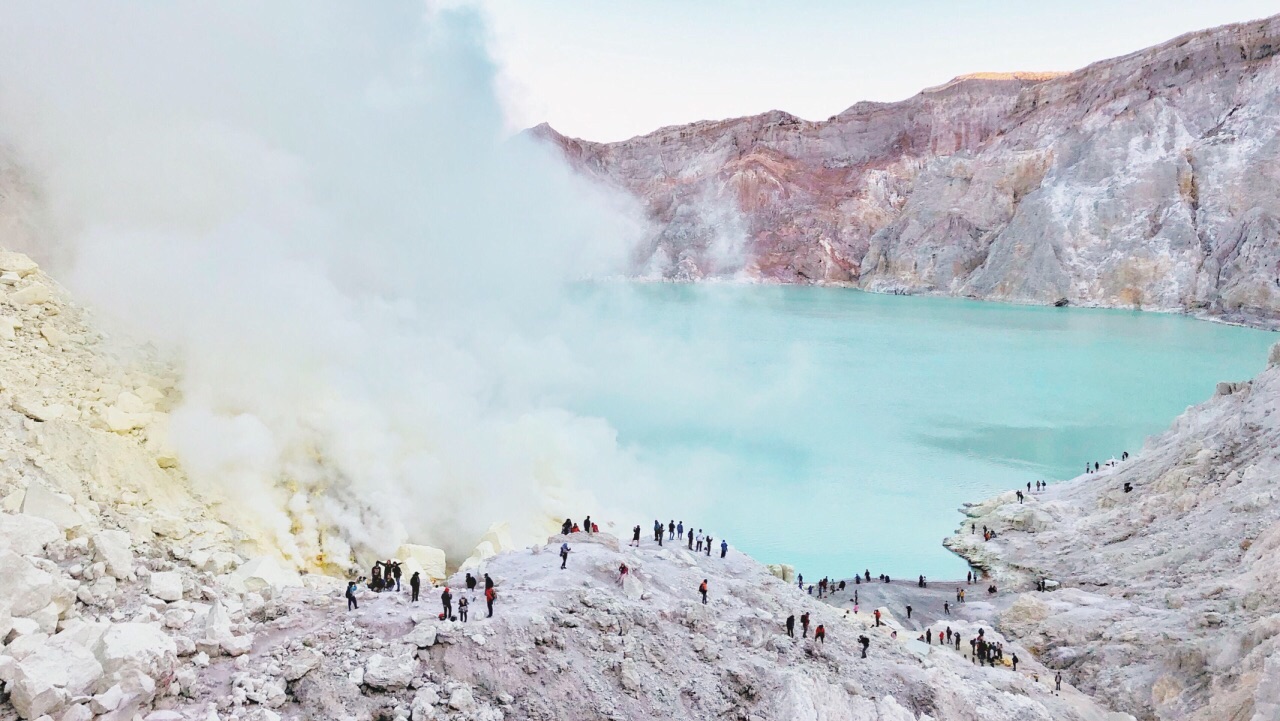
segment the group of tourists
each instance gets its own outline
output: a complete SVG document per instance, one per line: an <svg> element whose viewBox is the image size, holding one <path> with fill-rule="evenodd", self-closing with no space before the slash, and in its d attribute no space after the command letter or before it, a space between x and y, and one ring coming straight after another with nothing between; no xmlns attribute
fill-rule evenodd
<svg viewBox="0 0 1280 721"><path fill-rule="evenodd" d="M398 561L376 561L367 582L369 589L375 592L401 592L402 569ZM454 595L451 588L445 587L441 595L443 611L439 616L440 620L468 621L472 599L467 596L458 597L457 612L455 616L453 602ZM487 608L487 617L493 617L494 602L497 596L496 585L486 572L483 576L484 582L484 596ZM345 593L348 611L357 610L359 585L365 582L366 578L362 577L356 581L349 581ZM411 603L417 603L420 597L421 585L421 574L416 570L410 578ZM471 572L465 574L466 589L468 593L475 592L479 581Z"/></svg>
<svg viewBox="0 0 1280 721"><path fill-rule="evenodd" d="M1099 472L1102 465L1113 467L1116 465L1117 461L1113 458L1104 464L1100 464L1099 462L1087 463L1085 464L1086 474ZM1126 461L1129 457L1129 453L1125 451L1121 453L1120 461Z"/></svg>

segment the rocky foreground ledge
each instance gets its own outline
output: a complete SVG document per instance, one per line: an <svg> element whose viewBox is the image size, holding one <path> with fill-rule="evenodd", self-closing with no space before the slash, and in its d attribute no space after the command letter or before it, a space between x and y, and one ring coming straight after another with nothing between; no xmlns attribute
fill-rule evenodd
<svg viewBox="0 0 1280 721"><path fill-rule="evenodd" d="M360 593L358 610L348 611L342 578L299 573L227 519L235 516L190 482L164 437L168 409L178 401L176 375L161 364L122 360L111 354L87 316L24 256L0 252L0 674L0 720L127 721L326 719L763 719L1116 721L1120 718L1069 686L1056 695L1047 674L977 666L958 653L896 637L897 623L871 629L869 609L856 616L816 601L756 562L733 551L725 560L672 548L620 546L613 536L574 534L568 568L561 571L555 550L564 539L474 560L497 584L496 614L486 619L482 591L467 593L456 575L424 590L419 604L411 603L408 586L401 593ZM826 643L786 636L784 618L807 611L828 630ZM439 597L444 583L472 602L469 622L441 621ZM697 588L708 580L708 604L701 603ZM631 569L625 584L617 581L622 562ZM861 658L861 635L870 641L868 658Z"/></svg>
<svg viewBox="0 0 1280 721"><path fill-rule="evenodd" d="M1025 594L1000 617L999 629L1033 650L1048 667L1065 670L1080 688L1141 719L1171 719L1265 721L1280 719L1280 503L1280 347L1271 349L1268 368L1250 382L1219 384L1215 397L1176 418L1171 428L1125 462L1030 495L1021 505L1012 492L963 508L968 518L945 545L993 575L1002 587L1030 590L1040 577L1060 582L1061 591ZM998 530L996 540L982 542L982 525Z"/></svg>

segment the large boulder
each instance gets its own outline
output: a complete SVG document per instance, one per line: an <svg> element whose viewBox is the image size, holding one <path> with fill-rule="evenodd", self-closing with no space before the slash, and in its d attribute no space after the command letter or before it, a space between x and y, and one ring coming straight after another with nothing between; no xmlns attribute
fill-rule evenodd
<svg viewBox="0 0 1280 721"><path fill-rule="evenodd" d="M273 589L302 586L301 578L297 571L284 565L274 557L264 556L246 562L233 572L227 576L236 590L244 592L258 592L268 588Z"/></svg>
<svg viewBox="0 0 1280 721"><path fill-rule="evenodd" d="M38 266L34 261L24 254L13 251L0 251L0 272L7 273L13 273L22 278L26 277L37 270Z"/></svg>
<svg viewBox="0 0 1280 721"><path fill-rule="evenodd" d="M164 601L172 602L181 600L183 596L183 583L181 575L177 572L170 571L152 573L149 580L149 594Z"/></svg>
<svg viewBox="0 0 1280 721"><path fill-rule="evenodd" d="M53 713L62 708L71 698L91 694L103 675L103 667L88 648L60 634L15 664L12 673L12 685L11 702L21 717L31 719Z"/></svg>
<svg viewBox="0 0 1280 721"><path fill-rule="evenodd" d="M22 508L23 514L49 520L63 531L83 526L86 521L76 509L73 500L66 496L54 492L41 483L33 482L28 485L25 493Z"/></svg>
<svg viewBox="0 0 1280 721"><path fill-rule="evenodd" d="M163 632L158 624L140 623L121 623L111 625L102 635L95 648L95 653L107 676L112 682L131 678L135 673L156 680L173 669L177 661L177 648L173 640Z"/></svg>
<svg viewBox="0 0 1280 721"><path fill-rule="evenodd" d="M0 603L0 613L6 613L15 618L28 616L46 607L52 602L55 590L55 580L52 575L41 570L29 561L11 551L0 551Z"/></svg>
<svg viewBox="0 0 1280 721"><path fill-rule="evenodd" d="M389 656L381 654L375 654L370 657L365 666L363 680L366 685L376 689L387 690L398 690L408 687L414 677L417 667L417 662L413 655Z"/></svg>
<svg viewBox="0 0 1280 721"><path fill-rule="evenodd" d="M107 572L117 579L125 580L132 574L133 556L131 548L131 540L126 532L115 530L106 530L94 534L91 539L96 561L105 563Z"/></svg>
<svg viewBox="0 0 1280 721"><path fill-rule="evenodd" d="M437 583L447 578L446 565L446 557L443 550L427 546L411 544L404 544L396 551L396 557L402 564L405 578L411 577L414 572L419 572L423 578L433 583Z"/></svg>
<svg viewBox="0 0 1280 721"><path fill-rule="evenodd" d="M63 531L53 522L47 519L24 514L0 513L0 550L10 550L20 555L39 555L48 543L65 537Z"/></svg>
<svg viewBox="0 0 1280 721"><path fill-rule="evenodd" d="M460 566L459 570L469 570L478 566L485 560L499 554L515 549L510 533L509 524L504 521L491 525L487 532L483 535L472 553Z"/></svg>

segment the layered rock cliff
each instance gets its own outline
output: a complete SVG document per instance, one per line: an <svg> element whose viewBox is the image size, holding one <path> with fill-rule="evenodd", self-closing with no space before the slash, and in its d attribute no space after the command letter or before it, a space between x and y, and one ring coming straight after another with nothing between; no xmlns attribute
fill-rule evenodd
<svg viewBox="0 0 1280 721"><path fill-rule="evenodd" d="M664 128L630 140L605 144L563 137L544 124L533 131L556 143L575 168L640 197L656 227L649 244L637 253L637 274L683 280L721 275L780 282L837 282L877 291L943 294L1030 303L1058 302L1190 312L1268 325L1280 323L1280 167L1280 16L1185 35L1161 45L1065 74L983 74L964 76L897 103L859 103L825 121L810 122L776 111L752 117Z"/></svg>

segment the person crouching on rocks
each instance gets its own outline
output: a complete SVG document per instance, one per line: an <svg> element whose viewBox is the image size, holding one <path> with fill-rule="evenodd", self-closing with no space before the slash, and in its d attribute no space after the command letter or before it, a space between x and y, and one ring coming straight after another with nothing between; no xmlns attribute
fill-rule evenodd
<svg viewBox="0 0 1280 721"><path fill-rule="evenodd" d="M824 625L820 624L815 628L815 641L825 644L825 629Z"/></svg>

